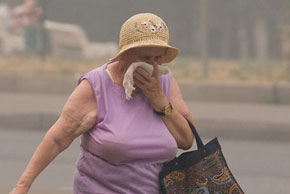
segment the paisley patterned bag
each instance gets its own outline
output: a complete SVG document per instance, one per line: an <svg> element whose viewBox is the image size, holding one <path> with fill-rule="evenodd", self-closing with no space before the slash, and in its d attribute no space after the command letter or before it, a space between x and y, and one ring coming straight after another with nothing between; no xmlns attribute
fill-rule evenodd
<svg viewBox="0 0 290 194"><path fill-rule="evenodd" d="M161 193L166 194L244 194L244 193L232 174L226 162L222 152L221 147L216 137L205 145L204 145L195 128L188 120L188 122L195 137L196 141L198 150L187 152L180 155L180 156L165 164L159 176L161 187Z"/></svg>

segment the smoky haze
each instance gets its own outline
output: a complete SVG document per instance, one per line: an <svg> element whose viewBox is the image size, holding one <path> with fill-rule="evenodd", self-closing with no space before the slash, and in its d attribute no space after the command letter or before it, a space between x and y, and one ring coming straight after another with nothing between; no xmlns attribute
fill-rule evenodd
<svg viewBox="0 0 290 194"><path fill-rule="evenodd" d="M181 50L181 55L193 56L197 57L200 55L201 39L201 1L185 0L180 1L172 0L141 0L137 1L129 0L116 1L108 0L52 0L46 1L47 19L64 22L80 24L85 30L90 40L102 42L105 41L118 41L120 26L130 16L140 12L151 12L160 16L165 20L169 27L171 38L170 42ZM211 57L220 58L238 58L245 57L256 58L260 57L273 58L277 58L281 57L281 43L280 36L281 32L280 27L289 21L288 18L289 6L287 0L235 0L229 1L223 0L207 1L208 43L208 52Z"/></svg>
<svg viewBox="0 0 290 194"><path fill-rule="evenodd" d="M89 72L107 62L118 53L119 32L122 24L128 18L137 13L150 12L160 16L167 24L170 34L170 44L180 49L180 55L173 61L167 65L178 82L183 98L191 113L204 144L213 138L218 137L230 167L245 193L261 194L290 193L289 175L290 147L290 11L290 0L39 0L33 9L28 10L35 20L30 22L20 6L25 2L37 0L0 0L0 181L0 193L8 193L15 185L32 154L45 134L58 119L67 100L77 86L78 80L82 74ZM80 143L78 139L46 169L40 175L30 190L29 194L73 194L73 178L77 159L80 152ZM13 17L15 9L19 16ZM196 149L195 145L190 149Z"/></svg>

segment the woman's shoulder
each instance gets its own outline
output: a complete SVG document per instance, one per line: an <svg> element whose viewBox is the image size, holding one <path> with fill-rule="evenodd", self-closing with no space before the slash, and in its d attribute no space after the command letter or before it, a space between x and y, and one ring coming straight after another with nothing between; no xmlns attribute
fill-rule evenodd
<svg viewBox="0 0 290 194"><path fill-rule="evenodd" d="M93 86L102 79L101 78L101 77L103 73L105 66L106 65L102 65L102 66L97 67L81 75L78 80L78 84L80 84L81 81L85 79L87 79L91 84Z"/></svg>
<svg viewBox="0 0 290 194"><path fill-rule="evenodd" d="M96 67L93 69L84 74L84 75L88 74L86 75L98 75L102 73L104 71L105 67L106 64Z"/></svg>

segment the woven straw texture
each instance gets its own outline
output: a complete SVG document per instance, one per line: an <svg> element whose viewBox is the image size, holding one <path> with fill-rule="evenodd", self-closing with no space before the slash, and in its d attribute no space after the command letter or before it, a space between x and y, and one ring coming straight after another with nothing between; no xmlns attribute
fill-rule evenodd
<svg viewBox="0 0 290 194"><path fill-rule="evenodd" d="M120 48L120 51L116 57L111 60L117 60L128 50L133 48L142 47L163 47L167 48L166 54L162 62L167 63L171 62L178 54L179 52L177 48L173 47L168 44L169 38L169 33L168 28L165 22L159 17L153 14L149 13L141 13L131 17L122 25L120 33L120 40L119 44Z"/></svg>

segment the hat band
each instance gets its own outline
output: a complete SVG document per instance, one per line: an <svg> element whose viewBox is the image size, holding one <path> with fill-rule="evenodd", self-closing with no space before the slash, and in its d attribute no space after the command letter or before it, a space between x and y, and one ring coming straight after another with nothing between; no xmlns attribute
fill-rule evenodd
<svg viewBox="0 0 290 194"><path fill-rule="evenodd" d="M160 40L166 43L166 45L168 41L167 38L160 36L154 36L156 37L148 36L143 37L145 36L141 37L143 38L135 39L127 41L125 45L120 46L121 48L125 46L126 45L127 46L128 46L133 43L145 41L150 40ZM161 44L160 46L162 46Z"/></svg>

